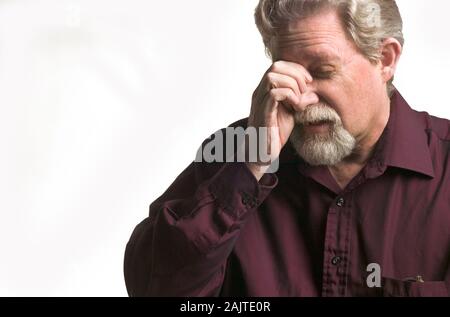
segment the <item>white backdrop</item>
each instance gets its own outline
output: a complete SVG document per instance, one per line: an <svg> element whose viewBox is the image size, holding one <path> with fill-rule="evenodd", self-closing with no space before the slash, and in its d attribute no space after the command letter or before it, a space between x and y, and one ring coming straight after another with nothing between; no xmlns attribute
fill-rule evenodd
<svg viewBox="0 0 450 317"><path fill-rule="evenodd" d="M253 12L258 0L170 0L0 0L0 296L127 296L122 271L125 245L135 225L147 216L149 204L160 195L191 160L202 140L218 129L248 115L251 95L269 63L253 20ZM447 96L450 70L449 1L399 0L405 24L406 47L396 78L396 85L413 107L443 117L450 118Z"/></svg>

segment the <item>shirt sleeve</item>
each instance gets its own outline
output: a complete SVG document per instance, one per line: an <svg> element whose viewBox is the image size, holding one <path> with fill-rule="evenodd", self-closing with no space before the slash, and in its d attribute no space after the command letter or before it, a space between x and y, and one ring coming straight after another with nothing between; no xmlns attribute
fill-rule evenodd
<svg viewBox="0 0 450 317"><path fill-rule="evenodd" d="M192 163L174 182L164 194L151 204L149 216L136 227L127 245L125 253L124 270L127 289L130 296L218 296L223 282L227 260L239 236L239 233L249 214L257 208L277 184L276 174L265 174L259 183L244 163Z"/></svg>

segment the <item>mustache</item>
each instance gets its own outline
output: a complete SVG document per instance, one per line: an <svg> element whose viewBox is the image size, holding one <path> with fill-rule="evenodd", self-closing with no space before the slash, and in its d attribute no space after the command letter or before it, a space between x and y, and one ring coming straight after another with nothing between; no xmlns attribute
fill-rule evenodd
<svg viewBox="0 0 450 317"><path fill-rule="evenodd" d="M333 108L328 105L324 103L317 103L319 104L310 105L306 107L304 111L299 112L294 115L295 123L301 125L305 125L316 124L322 122L328 122L332 123L336 125L342 125L342 121L339 115Z"/></svg>

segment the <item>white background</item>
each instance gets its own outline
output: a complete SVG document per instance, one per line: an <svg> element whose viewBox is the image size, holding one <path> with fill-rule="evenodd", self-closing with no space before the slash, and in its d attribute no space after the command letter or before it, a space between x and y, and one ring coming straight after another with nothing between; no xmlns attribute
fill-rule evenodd
<svg viewBox="0 0 450 317"><path fill-rule="evenodd" d="M149 204L160 195L192 159L202 140L218 129L248 115L251 95L270 62L264 55L262 43L253 21L253 12L257 0L170 0L0 0L0 296L126 296L123 274L123 255L126 243L135 225L147 216ZM446 0L419 1L401 0L399 4L405 23L406 46L396 78L396 85L413 107L443 117L450 118L448 103L450 64L449 12L450 2Z"/></svg>

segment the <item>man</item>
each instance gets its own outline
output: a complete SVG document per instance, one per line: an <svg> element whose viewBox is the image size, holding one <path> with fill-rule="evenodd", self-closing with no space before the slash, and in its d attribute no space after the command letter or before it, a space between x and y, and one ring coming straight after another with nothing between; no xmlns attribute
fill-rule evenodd
<svg viewBox="0 0 450 317"><path fill-rule="evenodd" d="M402 51L403 41L401 16L394 0L260 0L254 17L267 49L274 62L254 92L249 119L235 123L235 127L269 127L268 138L271 162L279 161L279 169L272 174L268 165L258 161L217 163L194 162L175 181L166 192L150 205L150 216L137 226L127 246L125 258L125 276L129 294L133 296L448 296L450 287L450 206L449 121L412 110L391 83Z"/></svg>

